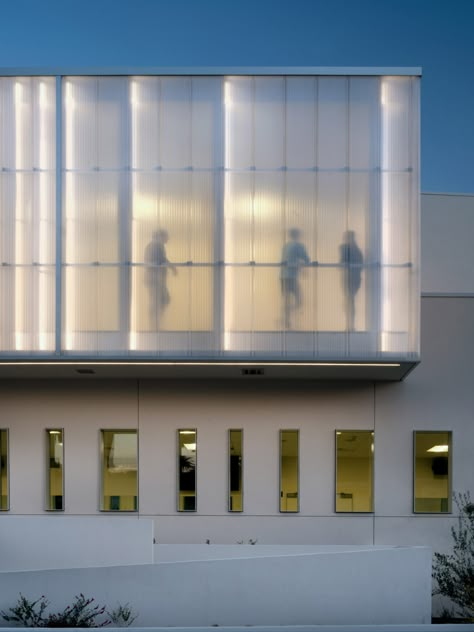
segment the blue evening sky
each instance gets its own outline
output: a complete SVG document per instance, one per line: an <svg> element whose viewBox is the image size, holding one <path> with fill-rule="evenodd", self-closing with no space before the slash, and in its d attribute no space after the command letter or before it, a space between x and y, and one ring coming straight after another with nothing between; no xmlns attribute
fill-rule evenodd
<svg viewBox="0 0 474 632"><path fill-rule="evenodd" d="M422 89L422 192L474 192L474 0L0 0L0 67L60 67L65 69L79 67L154 66L421 66L423 70Z"/></svg>

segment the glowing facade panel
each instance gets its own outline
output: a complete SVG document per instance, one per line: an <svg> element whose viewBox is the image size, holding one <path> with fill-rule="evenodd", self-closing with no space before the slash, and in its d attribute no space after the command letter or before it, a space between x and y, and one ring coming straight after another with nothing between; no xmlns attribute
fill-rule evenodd
<svg viewBox="0 0 474 632"><path fill-rule="evenodd" d="M48 77L0 77L0 296L0 354L50 352L54 351L55 305L55 225L56 203L55 197L56 169L56 79Z"/></svg>
<svg viewBox="0 0 474 632"><path fill-rule="evenodd" d="M95 358L317 360L418 360L419 350L419 163L419 79L411 76L114 76L66 76L59 79L61 111L56 113L56 78L0 78L0 225L0 289L1 293L0 352L5 355L41 353ZM56 215L60 217L61 258L55 258Z"/></svg>

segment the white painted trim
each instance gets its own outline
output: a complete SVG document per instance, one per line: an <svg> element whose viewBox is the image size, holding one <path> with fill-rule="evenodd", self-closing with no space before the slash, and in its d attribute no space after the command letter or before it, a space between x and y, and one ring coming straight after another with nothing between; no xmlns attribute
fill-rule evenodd
<svg viewBox="0 0 474 632"><path fill-rule="evenodd" d="M285 75L372 76L422 76L422 67L360 67L356 66L338 67L291 66L287 67L277 66L251 67L247 66L207 67L146 67L126 66L122 67L38 67L0 68L0 76L25 76L66 75L70 76L83 75L95 76L100 75L118 76L135 75L190 75L194 76L251 75Z"/></svg>

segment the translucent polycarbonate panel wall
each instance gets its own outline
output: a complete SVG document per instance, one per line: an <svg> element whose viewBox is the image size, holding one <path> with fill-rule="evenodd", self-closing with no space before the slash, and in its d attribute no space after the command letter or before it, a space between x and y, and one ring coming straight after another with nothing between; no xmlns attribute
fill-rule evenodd
<svg viewBox="0 0 474 632"><path fill-rule="evenodd" d="M394 354L407 357L418 353L418 80L408 77L231 77L225 79L225 280L224 345L227 352L285 357L368 358Z"/></svg>
<svg viewBox="0 0 474 632"><path fill-rule="evenodd" d="M0 79L1 134L0 139L0 290L1 294L0 353L36 352L96 358L311 360L418 360L419 348L419 232L419 79L411 76L241 76L75 76ZM55 216L62 218L56 231Z"/></svg>
<svg viewBox="0 0 474 632"><path fill-rule="evenodd" d="M215 325L214 267L221 141L221 79L181 77L72 77L63 81L64 179L63 213L65 234L63 290L64 304L63 341L66 350L105 353L136 351L147 355L205 353L217 349Z"/></svg>
<svg viewBox="0 0 474 632"><path fill-rule="evenodd" d="M14 352L54 352L55 304L55 290L56 136L56 82L54 78L38 77L0 77L0 328L0 352L8 354Z"/></svg>

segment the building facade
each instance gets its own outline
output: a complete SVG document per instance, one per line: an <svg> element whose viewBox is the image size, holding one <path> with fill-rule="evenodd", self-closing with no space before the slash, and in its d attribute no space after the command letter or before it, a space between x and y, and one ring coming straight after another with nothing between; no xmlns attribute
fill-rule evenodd
<svg viewBox="0 0 474 632"><path fill-rule="evenodd" d="M450 540L452 489L467 491L473 479L471 454L474 437L472 420L473 310L472 255L461 246L474 222L473 197L422 195L420 258L419 126L419 70L266 71L95 75L53 74L4 76L0 81L0 216L1 224L0 423L1 521L12 515L84 516L110 514L154 519L156 540L162 543L231 543L253 540L268 544L428 544L440 551Z"/></svg>

